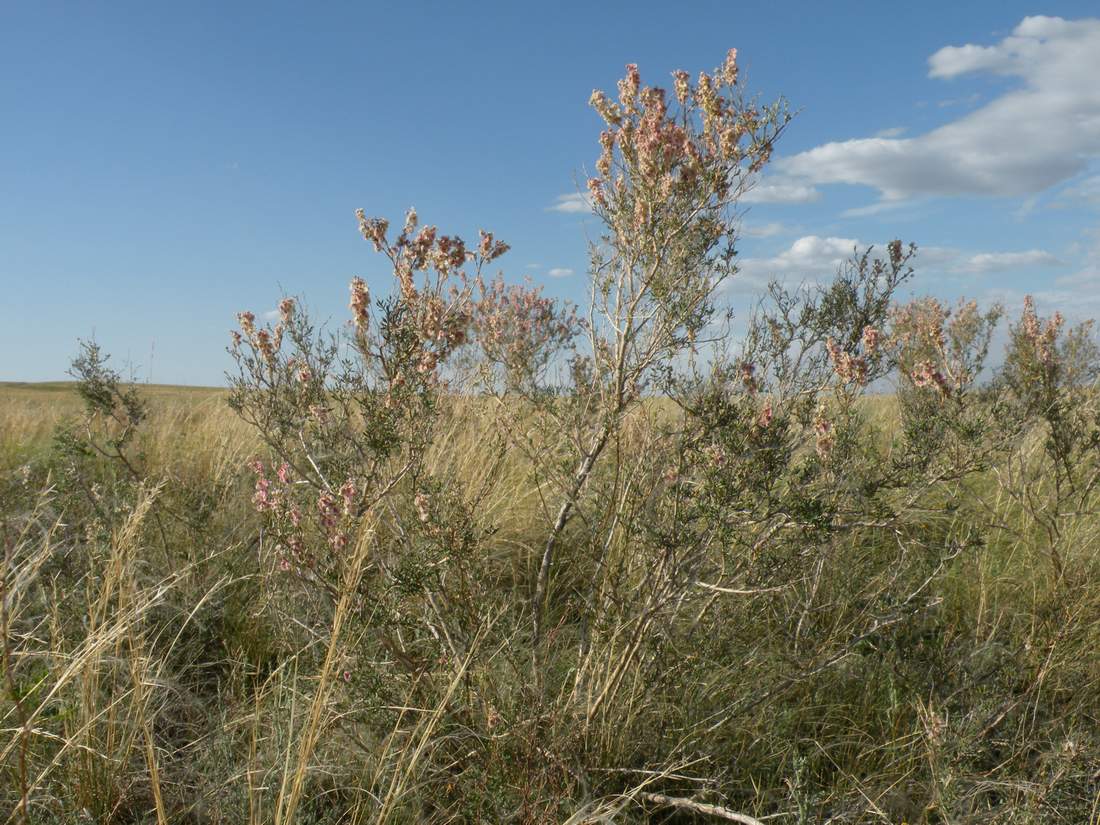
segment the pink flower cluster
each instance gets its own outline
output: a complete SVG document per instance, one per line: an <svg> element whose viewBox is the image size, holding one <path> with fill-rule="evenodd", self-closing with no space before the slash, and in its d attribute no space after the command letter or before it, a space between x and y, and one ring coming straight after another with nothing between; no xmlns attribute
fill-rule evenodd
<svg viewBox="0 0 1100 825"><path fill-rule="evenodd" d="M681 70L675 70L672 74L674 81L674 92L678 102L683 106L688 102L692 92L690 79L690 75L687 71Z"/></svg>
<svg viewBox="0 0 1100 825"><path fill-rule="evenodd" d="M270 488L270 482L266 477L264 466L260 461L256 460L250 464L257 477L255 484L255 490L252 501L257 510L261 512L268 511L274 509L276 502L272 495Z"/></svg>
<svg viewBox="0 0 1100 825"><path fill-rule="evenodd" d="M1044 322L1040 320L1036 313L1033 298L1029 295L1024 298L1024 306L1020 324L1020 329L1025 339L1032 348L1038 363L1045 368L1049 369L1055 363L1056 353L1056 343L1061 329L1064 324L1064 318L1059 311Z"/></svg>
<svg viewBox="0 0 1100 825"><path fill-rule="evenodd" d="M349 303L355 325L360 330L366 329L369 319L370 296L369 291L364 281L358 277L354 277L350 284L351 297Z"/></svg>
<svg viewBox="0 0 1100 825"><path fill-rule="evenodd" d="M894 267L899 267L904 259L904 248L900 239L896 239L888 243L887 248L891 263Z"/></svg>
<svg viewBox="0 0 1100 825"><path fill-rule="evenodd" d="M246 336L252 336L255 331L255 314L249 311L245 311L237 314L237 316L240 327Z"/></svg>
<svg viewBox="0 0 1100 825"><path fill-rule="evenodd" d="M287 297L280 301L278 309L281 320L284 326L289 324L295 311L296 306L293 298Z"/></svg>
<svg viewBox="0 0 1100 825"><path fill-rule="evenodd" d="M320 524L326 529L331 530L336 526L342 514L341 506L340 508L338 498L328 491L324 491L318 496L317 505L318 515L320 520Z"/></svg>
<svg viewBox="0 0 1100 825"><path fill-rule="evenodd" d="M330 545L336 551L343 551L349 545L348 519L356 517L359 513L361 493L354 479L348 478L341 486L336 495L326 490L321 492L317 499L318 523L326 534Z"/></svg>
<svg viewBox="0 0 1100 825"><path fill-rule="evenodd" d="M407 213L401 234L391 244L387 237L389 222L380 218L368 218L361 209L356 212L363 237L374 245L376 250L385 253L392 261L405 298L412 298L416 288L410 280L415 272L431 270L442 276L460 269L469 261L489 262L508 252L509 247L506 243L495 240L492 234L481 230L477 252L470 252L460 237L439 234L435 225L420 226L416 210L411 208Z"/></svg>
<svg viewBox="0 0 1100 825"><path fill-rule="evenodd" d="M642 85L637 65L628 64L625 77L618 83L618 103L611 101L603 91L594 90L589 101L609 127L600 134L601 153L596 163L597 176L587 181L592 203L598 208L608 208L610 200L634 197L630 209L636 230L643 231L658 203L666 201L676 193L693 191L696 180L704 176L719 200L727 195L734 169L747 159L749 171L756 171L768 161L771 151L771 139L747 140L763 125L759 111L741 104L735 90L738 80L737 51L731 48L723 65L710 74L701 72L694 86L687 71L673 71L674 95L682 111L678 114L670 112L664 89ZM696 115L701 119L701 129L696 127Z"/></svg>
<svg viewBox="0 0 1100 825"><path fill-rule="evenodd" d="M483 260L488 261L492 261L506 253L510 248L508 244L495 240L492 233L488 233L483 230L479 230L480 242L479 241L478 253Z"/></svg>
<svg viewBox="0 0 1100 825"><path fill-rule="evenodd" d="M892 316L892 335L883 345L892 347L903 372L917 387L934 388L943 398L959 395L974 378L980 367L996 315L983 315L974 301L960 301L957 307L949 309L933 298L923 298L893 309Z"/></svg>
<svg viewBox="0 0 1100 825"><path fill-rule="evenodd" d="M238 322L244 336L235 331L231 332L234 349L239 348L243 340L247 340L249 344L262 358L269 366L274 367L281 346L284 330L284 326L281 322L272 329L256 327L254 313L245 311L237 314ZM280 311L287 300L291 299L285 299L280 306ZM290 303L290 311L293 311L293 303Z"/></svg>
<svg viewBox="0 0 1100 825"><path fill-rule="evenodd" d="M868 362L866 357L854 355L841 348L831 336L826 343L826 348L833 365L835 374L845 383L854 383L865 387L868 377Z"/></svg>
<svg viewBox="0 0 1100 825"><path fill-rule="evenodd" d="M512 368L524 369L535 366L535 362L544 351L569 340L577 323L575 309L542 295L542 288L530 285L507 285L500 276L487 283L479 277L475 282L480 294L473 305L472 319L474 331L480 343L491 358Z"/></svg>
<svg viewBox="0 0 1100 825"><path fill-rule="evenodd" d="M471 281L461 269L469 261L478 268L508 252L508 245L481 229L476 250L468 250L461 238L439 234L435 226L420 226L416 209L409 209L400 235L391 243L387 236L389 222L376 218L367 218L363 210L356 211L363 236L390 259L401 296L421 342L419 354L409 375L399 373L391 377L391 394L415 376L431 385L438 380L438 370L454 350L467 342L475 308L471 299ZM356 328L366 330L369 296L363 280L356 278L351 285L351 308ZM423 286L417 286L417 273L426 273Z"/></svg>
<svg viewBox="0 0 1100 825"><path fill-rule="evenodd" d="M362 236L374 245L375 251L383 251L386 245L386 234L388 230L389 222L381 218L367 218L364 211L360 209L356 212Z"/></svg>
<svg viewBox="0 0 1100 825"><path fill-rule="evenodd" d="M354 479L348 478L341 487L339 492L343 502L344 513L348 515L356 515L360 492Z"/></svg>
<svg viewBox="0 0 1100 825"><path fill-rule="evenodd" d="M414 507L417 513L419 520L423 523L427 523L430 518L430 499L424 492L418 491L414 497Z"/></svg>
<svg viewBox="0 0 1100 825"><path fill-rule="evenodd" d="M770 402L765 402L765 403L756 420L757 426L761 429L767 429L770 425L773 419L774 415L772 406Z"/></svg>
<svg viewBox="0 0 1100 825"><path fill-rule="evenodd" d="M901 344L910 349L921 349L942 352L945 346L945 323L952 313L935 298L922 298L894 308L892 315L894 344Z"/></svg>
<svg viewBox="0 0 1100 825"><path fill-rule="evenodd" d="M256 475L255 489L252 501L257 511L262 512L277 512L282 509L286 501L285 486L290 483L290 468L284 461L276 470L276 478L282 486L278 487L272 487L272 480L267 477L263 462L255 460L248 465Z"/></svg>
<svg viewBox="0 0 1100 825"><path fill-rule="evenodd" d="M935 387L942 396L946 397L951 395L951 388L946 377L935 365L932 361L925 360L918 363L910 373L910 377L914 385L921 388L928 387Z"/></svg>
<svg viewBox="0 0 1100 825"><path fill-rule="evenodd" d="M823 460L827 459L835 445L836 437L834 426L827 416L826 411L823 405L819 405L816 410L813 425L815 433L815 446L818 456Z"/></svg>
<svg viewBox="0 0 1100 825"><path fill-rule="evenodd" d="M704 449L704 454L710 464L716 467L720 468L724 466L728 459L727 453L721 445L712 443Z"/></svg>
<svg viewBox="0 0 1100 825"><path fill-rule="evenodd" d="M307 364L298 362L296 359L292 359L288 362L288 366L294 370L294 374L299 383L305 385L310 383L313 378L313 372Z"/></svg>
<svg viewBox="0 0 1100 825"><path fill-rule="evenodd" d="M861 341L863 347L866 355L873 355L878 348L882 340L881 332L872 326L865 326L862 332Z"/></svg>
<svg viewBox="0 0 1100 825"><path fill-rule="evenodd" d="M295 483L292 470L286 462L272 467L273 477L269 476L263 462L255 460L248 464L256 476L253 504L257 511L271 516L284 534L286 546L290 549L298 567L311 565L312 561L308 556L302 530L306 521L306 515L294 498L293 489ZM340 551L348 546L352 520L359 516L362 503L362 491L354 479L348 477L335 494L325 489L317 495L315 523L321 530L334 550ZM279 564L285 571L291 568L285 557Z"/></svg>

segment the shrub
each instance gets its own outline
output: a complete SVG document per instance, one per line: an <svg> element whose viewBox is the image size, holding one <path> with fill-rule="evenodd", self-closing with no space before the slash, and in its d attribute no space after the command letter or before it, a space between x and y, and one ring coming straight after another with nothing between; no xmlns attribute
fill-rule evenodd
<svg viewBox="0 0 1100 825"><path fill-rule="evenodd" d="M723 305L725 281L735 277L739 202L790 121L783 101L765 107L745 96L733 51L713 73L674 73L671 94L645 84L630 65L614 99L597 91L590 100L605 125L587 197L602 230L590 246L590 304L577 308L490 272L508 246L484 231L471 246L408 213L399 231L359 212L361 235L392 268L392 289L374 298L359 278L350 283L349 322L331 330L313 324L300 297L284 297L271 324L243 311L232 339L229 406L247 430L215 417L170 417L86 343L72 365L83 407L33 466L2 468L0 629L4 639L0 798L15 821L520 822L670 821L674 816L785 817L795 822L1082 822L1095 814L1098 594L1096 590L1099 353L1088 328L1040 317L1028 298L1001 360L990 354L1003 310L898 296L915 275L916 246L856 249L831 281L797 288L772 282L740 327ZM182 432L196 449L166 449Z"/></svg>

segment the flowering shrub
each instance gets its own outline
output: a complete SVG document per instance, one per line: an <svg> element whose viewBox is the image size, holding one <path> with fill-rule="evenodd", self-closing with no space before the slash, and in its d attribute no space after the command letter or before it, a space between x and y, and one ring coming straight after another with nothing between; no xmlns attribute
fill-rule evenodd
<svg viewBox="0 0 1100 825"><path fill-rule="evenodd" d="M958 307L952 311L933 298L926 298L898 307L893 314L893 337L891 343L896 349L899 368L904 378L917 388L931 388L943 398L961 395L977 380L985 363L993 330L1002 312L998 306L984 313L980 312L976 302L960 301Z"/></svg>
<svg viewBox="0 0 1100 825"><path fill-rule="evenodd" d="M1091 336L1093 324L1090 320L1071 329L1065 329L1065 320L1059 312L1047 319L1038 318L1031 296L1026 296L1019 321L1010 328L1010 344L1006 353L1004 375L1005 381L1030 415L1050 415L1059 404L1061 393L1076 392L1091 385L1100 375L1100 354Z"/></svg>
<svg viewBox="0 0 1100 825"><path fill-rule="evenodd" d="M0 742L0 798L22 822L54 805L61 819L269 822L650 821L677 810L741 821L1082 822L1095 814L1096 746L1100 426L1095 389L1100 359L1090 328L1042 317L1027 298L1001 358L992 352L1002 308L898 297L914 276L915 245L855 250L832 279L798 288L772 282L743 324L722 307L722 283L736 276L737 207L789 121L783 102L764 107L745 97L734 51L712 73L673 72L669 92L645 84L632 64L614 95L591 95L604 127L587 196L602 230L591 245L590 304L579 309L491 271L508 247L486 231L469 245L408 213L400 227L358 213L361 235L390 264L390 284L350 280L347 322L331 330L314 325L301 299L283 297L267 323L244 311L232 336L231 404L251 438L219 419L174 453L164 448L201 416L191 409L165 432L144 393L123 381L93 344L73 363L85 407L35 466L0 467L0 626L6 742Z"/></svg>
<svg viewBox="0 0 1100 825"><path fill-rule="evenodd" d="M541 295L541 287L526 285L506 284L500 276L488 282L477 278L478 295L473 305L473 331L486 367L482 374L488 389L499 392L534 393L549 380L547 370L561 353L573 346L580 325L574 308Z"/></svg>
<svg viewBox="0 0 1100 825"><path fill-rule="evenodd" d="M284 298L274 327L257 328L252 316L244 313L231 349L239 367L230 403L262 436L271 458L253 460L254 506L265 519L265 562L276 588L291 597L289 616L311 615L311 622L327 628L325 656L315 664L331 676L314 701L340 707L345 729L400 727L404 704L429 706L441 701L440 685L468 666L494 610L492 583L476 553L494 527L479 512L479 492L457 482L452 470L432 457L446 447L444 432L463 413L455 407L459 391L484 376L474 350L499 357L509 379L522 375L519 358L537 359L537 351L524 349L523 339L549 329L544 303L530 290L504 290L496 280L487 285L482 270L506 252L508 246L483 231L476 247L420 223L411 209L397 238L390 238L387 221L358 214L363 237L390 262L394 279L391 294L373 302L364 281L351 281L348 326L330 333L314 328L299 301ZM301 746L303 765L322 744L311 739Z"/></svg>
<svg viewBox="0 0 1100 825"><path fill-rule="evenodd" d="M1092 321L1068 329L1060 312L1044 320L1037 315L1032 297L1026 296L1020 319L1010 327L1004 367L1000 377L1008 402L1007 419L1013 423L1014 431L1027 435L1036 428L1041 436L1042 450L1036 458L1027 439L1012 442L1008 474L1002 476L1002 489L1015 498L1042 538L1029 540L1048 555L1054 577L1060 581L1064 574L1067 537L1063 534L1068 514L1097 513L1092 494L1100 480L1095 458L1100 454L1100 415L1096 407L1095 384L1100 372L1100 351L1092 337Z"/></svg>
<svg viewBox="0 0 1100 825"><path fill-rule="evenodd" d="M1040 322L1028 306L999 379L981 384L1000 311L963 302L951 310L932 297L898 305L898 289L912 278L916 248L893 240L881 255L857 249L831 282L796 291L774 282L737 343L717 305L721 283L735 275L736 205L789 121L782 103L763 108L743 97L733 51L712 74L673 73L673 94L643 84L636 66L628 66L615 100L597 90L590 100L605 125L587 197L604 230L591 249L591 304L584 313L482 271L508 248L486 232L474 249L409 216L395 241L386 221L359 215L362 234L393 267L393 292L373 305L364 282L352 281L348 333L322 336L292 299L284 299L276 325L261 328L245 313L233 349L241 368L232 403L264 436L273 460L253 462L255 508L266 517L272 569L336 604L353 588L361 632L344 646L353 693L383 704L441 701L426 674L468 667L484 628L499 622L510 668L526 674L518 691L501 693L483 680L473 692L482 723L509 742L509 759L542 764L550 741L567 750L574 729L593 739L587 758L612 765L629 760L634 739L648 736L648 759L667 765L688 757L683 737L648 733L668 723L662 698L708 681L707 663L717 657L752 669L783 645L797 655L770 690L747 685L696 702L680 719L695 736L728 735L745 723L742 708L765 707L815 681L889 628L924 621L938 606L933 583L981 542L958 523L929 517L929 503L947 513L970 506L977 480L1018 445L1024 417L1056 408L1049 400L1093 373L1070 373L1068 351L1087 352L1087 334L1061 341L1059 321ZM534 559L507 574L486 563L496 527L450 472L431 462L460 406L494 400L496 457L524 456L545 509ZM566 793L573 779L553 760L525 776L551 798ZM897 385L898 427L885 427L870 414L877 396L892 380ZM508 574L521 597L492 609ZM732 637L723 629L730 621L759 628L755 638ZM367 666L389 655L400 675ZM834 630L815 627L815 616L828 608ZM349 578L348 567L366 558L364 575ZM437 761L458 757L442 743Z"/></svg>
<svg viewBox="0 0 1100 825"><path fill-rule="evenodd" d="M540 650L547 589L558 540L577 508L578 498L622 419L647 391L658 390L672 379L668 368L691 349L714 318L714 293L732 272L737 221L733 209L753 174L765 165L789 117L781 103L761 109L744 98L739 85L735 50L730 51L723 65L693 82L684 71L674 72L674 101L659 87L642 85L638 67L630 64L618 87L617 103L595 90L590 102L605 123L595 177L587 181L592 207L605 232L591 248L592 302L586 327L587 350L575 361L568 389L572 409L551 411L550 418L567 426L564 443L544 465L554 475L560 502L543 549L533 600L535 650Z"/></svg>

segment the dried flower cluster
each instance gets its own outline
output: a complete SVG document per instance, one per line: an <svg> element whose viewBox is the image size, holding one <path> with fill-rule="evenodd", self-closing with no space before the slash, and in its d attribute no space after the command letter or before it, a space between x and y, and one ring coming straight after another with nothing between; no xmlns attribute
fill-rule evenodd
<svg viewBox="0 0 1100 825"><path fill-rule="evenodd" d="M892 332L889 342L901 370L916 388L933 388L942 399L958 394L975 381L983 366L993 328L1000 317L1000 308L996 307L983 314L974 301L962 301L952 310L934 298L923 298L895 308L891 316Z"/></svg>
<svg viewBox="0 0 1100 825"><path fill-rule="evenodd" d="M813 427L815 435L815 448L818 456L823 460L828 460L836 441L836 434L833 422L829 418L827 410L823 404L819 404L814 412Z"/></svg>
<svg viewBox="0 0 1100 825"><path fill-rule="evenodd" d="M238 313L238 320L244 340L261 356L265 364L269 367L274 367L281 347L285 327L282 323L276 324L275 328L265 327L257 328L255 322L255 314L249 311ZM243 341L241 333L233 332L233 342L235 347L239 347Z"/></svg>
<svg viewBox="0 0 1100 825"><path fill-rule="evenodd" d="M313 577L323 574L333 561L313 549L309 536L317 535L337 553L346 549L355 530L356 520L361 514L363 502L362 493L355 479L347 478L335 492L325 489L318 492L298 482L286 461L273 468L273 476L268 476L268 470L260 460L253 460L249 465L256 477L253 504L257 511L268 516L275 535L279 537L277 564L282 570Z"/></svg>
<svg viewBox="0 0 1100 825"><path fill-rule="evenodd" d="M625 78L619 81L617 103L600 90L593 91L590 102L608 126L600 135L601 153L596 163L597 175L586 183L595 208L610 218L615 230L643 234L657 229L681 199L697 202L702 192L706 203L723 203L736 194L743 174L759 171L769 160L774 142L786 121L779 108L763 111L743 103L739 94L736 49L732 49L723 65L710 74L701 71L695 84L683 70L673 72L674 92L680 111L671 110L664 88L643 86L637 65L628 64ZM657 231L652 241L659 244L661 231Z"/></svg>
<svg viewBox="0 0 1100 825"><path fill-rule="evenodd" d="M834 339L830 337L826 342L826 347L834 368L835 374L845 383L855 383L861 386L866 386L868 374L868 363L865 357L854 355L840 348Z"/></svg>
<svg viewBox="0 0 1100 825"><path fill-rule="evenodd" d="M1025 299L1020 324L1020 329L1025 340L1034 351L1036 361L1045 368L1053 366L1056 356L1056 343L1060 332L1064 324L1064 319L1061 313L1057 312L1045 321L1040 320L1036 314L1033 298L1029 294Z"/></svg>
<svg viewBox="0 0 1100 825"><path fill-rule="evenodd" d="M529 284L507 284L499 276L487 282L479 276L475 282L479 292L472 306L473 329L478 343L488 361L501 365L506 372L505 380L513 383L532 379L562 347L570 344L579 327L575 308L542 295L542 288Z"/></svg>

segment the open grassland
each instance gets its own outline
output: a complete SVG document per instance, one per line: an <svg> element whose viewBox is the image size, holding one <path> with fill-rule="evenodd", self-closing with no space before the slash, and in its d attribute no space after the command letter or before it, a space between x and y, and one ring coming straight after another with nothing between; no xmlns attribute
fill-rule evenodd
<svg viewBox="0 0 1100 825"><path fill-rule="evenodd" d="M341 822L704 822L740 814L770 823L1099 823L1100 796L1100 527L1092 494L1055 513L1043 508L1045 483L1024 471L1041 453L1042 436L980 474L931 490L905 523L884 517L822 539L809 531L775 547L761 542L770 525L748 524L744 546L723 560L749 571L730 588L733 569L708 569L670 604L642 601L673 537L657 535L635 486L670 484L657 404L635 415L588 488L589 510L566 530L549 597L546 648L533 651L527 610L556 499L536 463L497 437L501 410L488 402L452 403L428 451L426 475L447 481L445 515L417 516L412 494L359 526L340 569L358 585L326 599L287 569L252 502L257 478L247 463L266 454L258 436L228 408L224 390L141 387L150 408L125 465L79 447L83 408L71 384L0 386L0 513L3 543L0 817L12 822L336 823ZM896 408L888 399L870 399L862 409L882 445L895 440ZM1050 531L1055 530L1061 576L1052 573ZM423 522L426 537L412 540L401 532Z"/></svg>
<svg viewBox="0 0 1100 825"><path fill-rule="evenodd" d="M9 464L47 448L56 430L64 421L76 419L84 408L72 382L0 383L0 450ZM231 430L241 439L247 438L248 431L225 405L226 393L224 389L162 385L141 385L141 396L149 403L156 426L157 437L169 442L184 438L202 438L221 429Z"/></svg>

